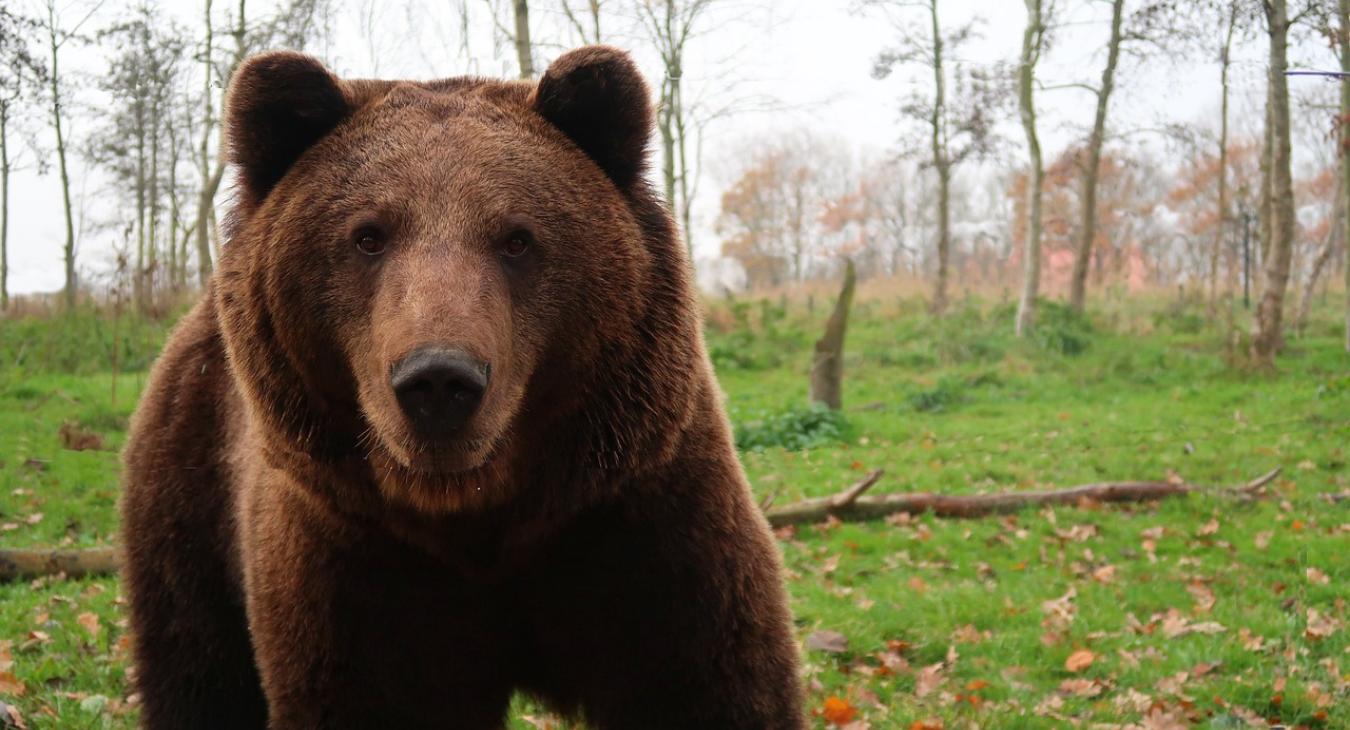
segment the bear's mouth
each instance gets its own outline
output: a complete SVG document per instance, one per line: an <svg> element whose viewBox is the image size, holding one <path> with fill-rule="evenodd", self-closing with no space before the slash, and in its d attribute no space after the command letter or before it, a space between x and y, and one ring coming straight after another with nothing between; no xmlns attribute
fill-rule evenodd
<svg viewBox="0 0 1350 730"><path fill-rule="evenodd" d="M477 438L442 444L420 444L402 454L394 454L396 460L404 467L415 472L431 475L448 475L472 471L481 467L492 459L496 451L495 439Z"/></svg>

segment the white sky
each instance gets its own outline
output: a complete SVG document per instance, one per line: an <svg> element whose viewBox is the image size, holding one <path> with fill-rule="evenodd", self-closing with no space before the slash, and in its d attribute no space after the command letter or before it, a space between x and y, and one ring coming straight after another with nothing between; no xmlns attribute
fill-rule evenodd
<svg viewBox="0 0 1350 730"><path fill-rule="evenodd" d="M904 132L897 110L900 98L912 85L927 82L920 70L902 71L881 82L870 77L874 58L894 40L895 30L882 16L854 11L852 0L726 0L735 11L713 18L691 51L685 96L724 101L738 95L773 100L772 111L746 112L718 121L707 129L695 224L699 256L716 256L719 246L710 228L722 187L728 182L728 158L749 139L807 127L873 155L894 152ZM476 30L469 40L471 63L461 53L457 20L444 8L451 3L423 0L336 0L330 44L310 50L324 57L340 75L428 78L461 74L510 75L515 67L511 48L493 42L482 3L470 0ZM1219 93L1217 53L1186 60L1122 58L1110 125L1132 143L1159 146L1155 134L1136 132L1182 121L1216 128ZM11 177L10 284L11 292L51 291L62 287L63 214L54 152L48 175L23 170ZM1103 61L1109 6L1084 0L1059 0L1069 11L1038 74L1045 85L1097 81ZM1014 61L1020 48L1025 5L1017 0L941 0L940 11L948 27L978 16L981 38L968 47L968 62ZM79 241L82 271L105 270L114 230L92 231L94 221L111 217L113 201L99 175L75 152L71 157L72 195L87 220ZM1040 94L1042 140L1047 161L1083 135L1092 115L1094 97L1080 90L1057 90ZM1259 130L1259 103L1264 92L1262 36L1243 42L1233 74L1235 133ZM555 1L534 0L533 23L540 65L577 42L565 30ZM651 82L659 80L659 64L627 20L611 19L606 23L607 42L633 49ZM108 99L99 99L86 77L70 125L76 147ZM62 57L62 66L93 78L106 67L106 50L94 46L72 49ZM1307 39L1291 52L1291 66L1330 68L1335 61L1320 39ZM1019 165L1025 152L1016 119L1008 119L1006 164ZM199 2L161 1L177 20L196 29ZM124 1L107 0L89 27L108 23ZM1331 83L1316 79L1292 79L1294 93ZM249 12L262 13L273 2L254 1ZM72 0L66 17L77 18L81 0ZM38 0L18 0L36 15ZM52 148L51 134L44 127L39 139Z"/></svg>

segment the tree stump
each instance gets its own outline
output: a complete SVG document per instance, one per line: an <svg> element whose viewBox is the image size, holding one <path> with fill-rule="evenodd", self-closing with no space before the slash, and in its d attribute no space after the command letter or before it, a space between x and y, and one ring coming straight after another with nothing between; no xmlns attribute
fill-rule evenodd
<svg viewBox="0 0 1350 730"><path fill-rule="evenodd" d="M812 371L811 370L809 400L813 403L822 403L832 410L839 410L841 406L843 351L848 318L854 294L856 279L855 269L851 259L847 259L843 286L833 311L827 323L825 333L815 344Z"/></svg>

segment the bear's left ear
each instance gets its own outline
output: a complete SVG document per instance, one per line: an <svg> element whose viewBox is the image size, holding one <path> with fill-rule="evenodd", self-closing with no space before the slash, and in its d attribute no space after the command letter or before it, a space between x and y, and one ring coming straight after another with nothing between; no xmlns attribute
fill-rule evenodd
<svg viewBox="0 0 1350 730"><path fill-rule="evenodd" d="M347 115L351 108L340 81L316 59L298 52L278 51L254 56L244 62L231 79L226 99L224 121L230 160L240 167L243 192L250 204L262 200L302 153L337 126Z"/></svg>
<svg viewBox="0 0 1350 730"><path fill-rule="evenodd" d="M620 189L628 189L642 173L646 163L646 149L652 129L652 111L648 89L636 67L626 52L607 46L590 46L568 52L553 62L539 82L532 99L532 104L537 112L563 132L603 169Z"/></svg>

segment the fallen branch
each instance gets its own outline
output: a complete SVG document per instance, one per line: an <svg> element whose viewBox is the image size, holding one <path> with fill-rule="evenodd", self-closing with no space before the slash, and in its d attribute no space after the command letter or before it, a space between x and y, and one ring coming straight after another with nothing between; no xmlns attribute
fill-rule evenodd
<svg viewBox="0 0 1350 730"><path fill-rule="evenodd" d="M0 582L65 573L68 578L113 574L118 568L118 551L111 547L94 548L73 550L31 549L0 549Z"/></svg>
<svg viewBox="0 0 1350 730"><path fill-rule="evenodd" d="M1281 474L1278 468L1239 487L1214 489L1180 482L1128 482L1088 484L1064 489L975 495L951 495L928 493L913 493L866 496L860 495L875 484L883 472L878 470L841 492L827 497L810 499L768 510L766 514L773 527L822 521L832 516L845 522L875 519L903 512L913 514L929 512L940 518L971 518L1018 511L1030 507L1049 505L1075 505L1083 503L1136 502L1150 501L1197 492L1216 492L1241 495L1255 492Z"/></svg>
<svg viewBox="0 0 1350 730"><path fill-rule="evenodd" d="M917 493L864 496L884 475L884 470L877 469L839 493L765 510L773 527L822 521L831 516L846 521L876 519L902 512L917 514L928 512L942 518L969 518L1006 513L1043 505L1073 505L1096 502L1144 502L1191 493L1215 491L1226 494L1252 494L1281 474L1278 468L1239 487L1214 489L1177 482L1130 482L1090 484L1059 490L973 495L951 495ZM118 551L113 546L79 550L19 549L0 549L0 582L62 574L72 578L112 574L118 569Z"/></svg>

